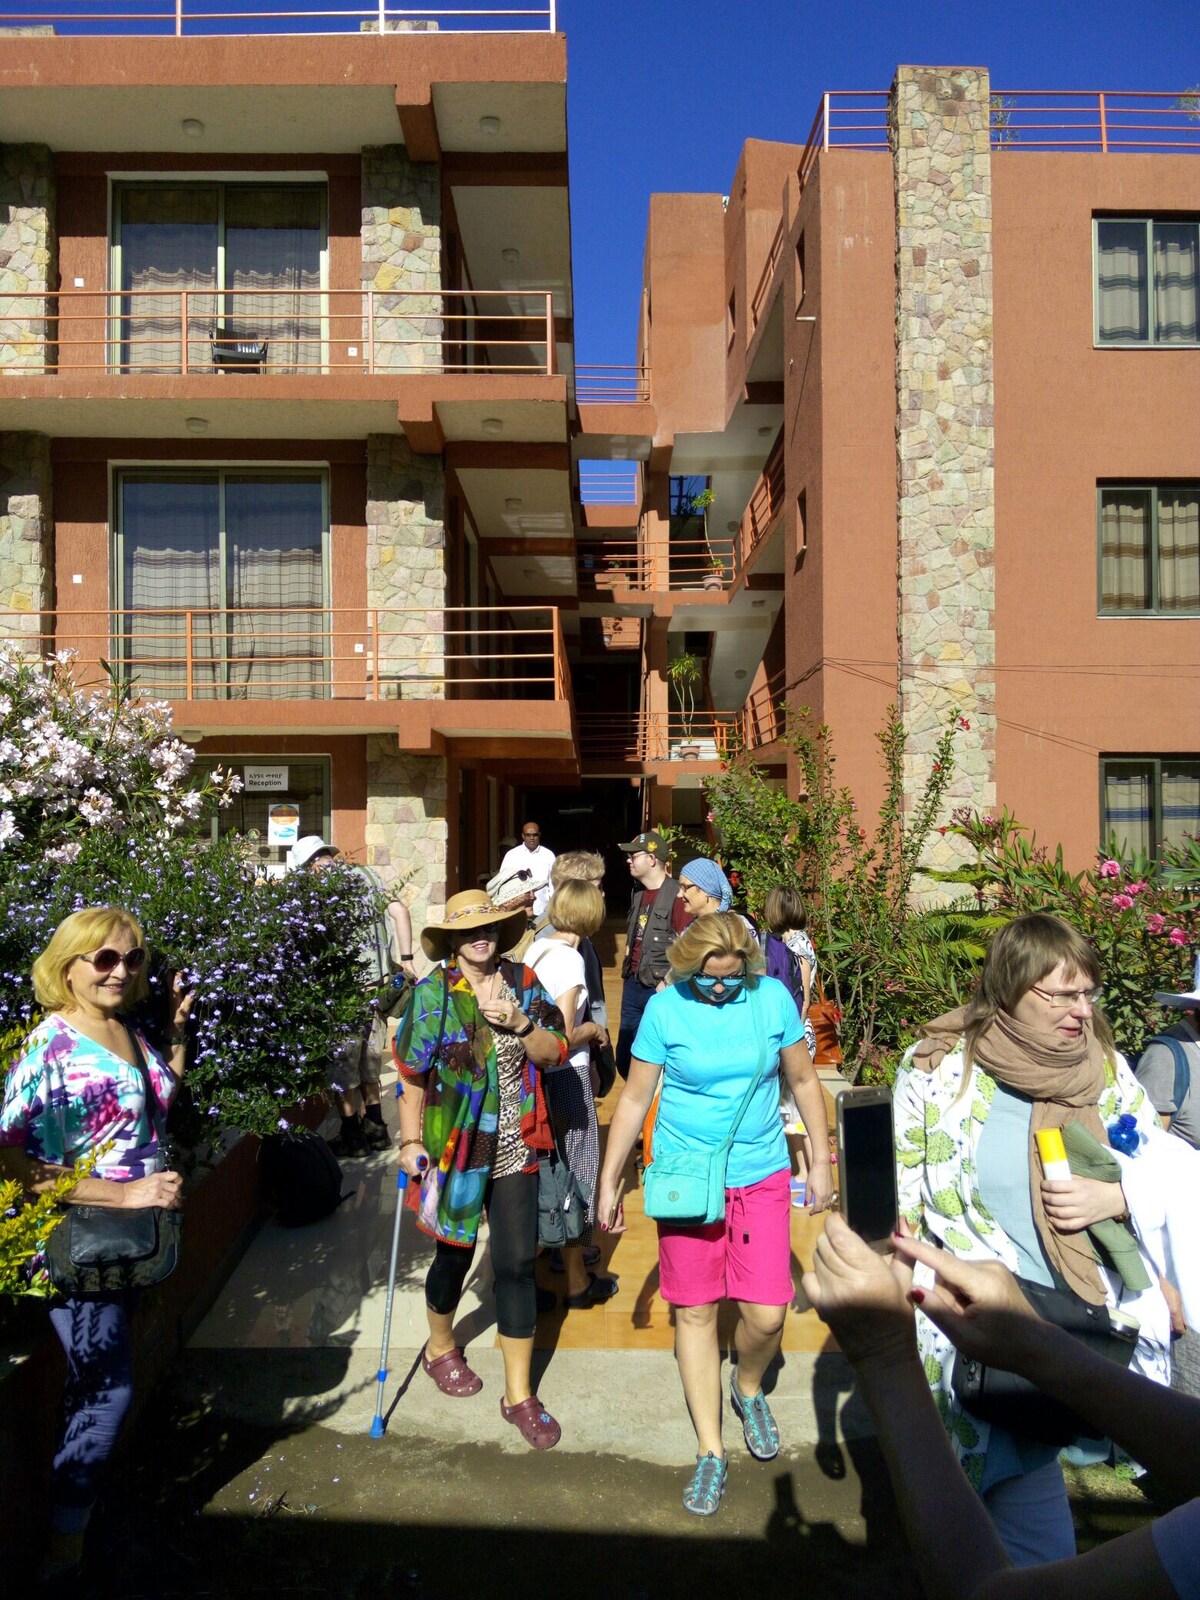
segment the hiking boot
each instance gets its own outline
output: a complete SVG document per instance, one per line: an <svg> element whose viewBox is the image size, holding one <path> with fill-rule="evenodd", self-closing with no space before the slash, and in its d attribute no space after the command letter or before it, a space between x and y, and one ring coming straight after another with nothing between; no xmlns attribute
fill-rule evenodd
<svg viewBox="0 0 1200 1600"><path fill-rule="evenodd" d="M334 1139L327 1141L333 1154L340 1159L363 1157L369 1153L362 1123L358 1118L343 1119L341 1131Z"/></svg>
<svg viewBox="0 0 1200 1600"><path fill-rule="evenodd" d="M392 1145L392 1137L384 1124L376 1122L369 1117L363 1117L360 1123L360 1130L366 1146L370 1151L381 1151L390 1149Z"/></svg>

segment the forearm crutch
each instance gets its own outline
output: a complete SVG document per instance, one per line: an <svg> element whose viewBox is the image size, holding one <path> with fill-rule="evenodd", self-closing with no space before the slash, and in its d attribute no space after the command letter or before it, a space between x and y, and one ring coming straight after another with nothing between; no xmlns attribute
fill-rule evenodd
<svg viewBox="0 0 1200 1600"><path fill-rule="evenodd" d="M387 1365L402 1219L409 1180L409 1174L400 1168L397 1175L397 1195L391 1247L387 1294L380 1360L377 1378L377 1392L375 1413L370 1425L369 1434L372 1439L382 1438L385 1430L383 1411L385 1389L388 1376ZM423 1155L418 1162L419 1170L423 1172L429 1164Z"/></svg>

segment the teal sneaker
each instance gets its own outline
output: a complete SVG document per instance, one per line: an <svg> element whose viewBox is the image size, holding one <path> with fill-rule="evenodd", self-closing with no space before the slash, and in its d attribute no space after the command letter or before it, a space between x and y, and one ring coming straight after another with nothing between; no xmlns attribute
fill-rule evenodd
<svg viewBox="0 0 1200 1600"><path fill-rule="evenodd" d="M779 1431L762 1390L749 1400L741 1394L737 1387L735 1373L730 1374L730 1401L735 1414L742 1421L746 1445L752 1456L759 1461L770 1461L779 1453Z"/></svg>
<svg viewBox="0 0 1200 1600"><path fill-rule="evenodd" d="M727 1460L710 1452L698 1458L693 1478L683 1495L683 1508L690 1513L701 1516L712 1516L717 1512L727 1484L728 1468Z"/></svg>

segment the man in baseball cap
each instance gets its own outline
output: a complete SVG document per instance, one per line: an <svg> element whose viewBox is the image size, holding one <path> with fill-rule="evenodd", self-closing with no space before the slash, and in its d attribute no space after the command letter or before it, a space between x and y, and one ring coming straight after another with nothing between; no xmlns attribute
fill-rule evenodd
<svg viewBox="0 0 1200 1600"><path fill-rule="evenodd" d="M635 885L628 918L626 952L622 968L623 983L621 1016L616 1055L617 1069L623 1080L627 1079L633 1043L646 1005L670 969L665 952L672 941L692 920L679 897L679 883L667 873L671 852L659 832L649 830L618 846L628 856L630 873Z"/></svg>

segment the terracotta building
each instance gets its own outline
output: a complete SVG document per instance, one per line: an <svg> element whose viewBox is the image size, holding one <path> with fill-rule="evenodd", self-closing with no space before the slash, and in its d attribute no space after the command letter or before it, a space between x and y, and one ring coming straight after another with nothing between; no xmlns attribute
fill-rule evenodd
<svg viewBox="0 0 1200 1600"><path fill-rule="evenodd" d="M553 10L465 12L439 28L365 7L359 32L298 32L280 9L241 5L228 33L185 0L161 37L99 0L90 21L0 31L0 630L36 649L75 648L85 677L109 659L173 711L201 761L236 765L247 787L221 825L258 831L265 861L280 864L288 831L322 832L431 909L496 866L503 839L534 813L552 847L611 844L647 820L703 825L702 778L737 739L784 778L783 708L806 704L834 727L840 774L868 804L879 786L873 736L889 703L901 705L916 779L946 718L963 718L955 802L1007 807L1082 865L1110 824L1146 847L1200 826L1200 462L1195 440L1200 126L1172 97L1083 97L1062 115L1041 98L997 95L980 69L901 69L889 94L826 98L807 143L747 144L729 195L655 195L648 224L636 369L575 367L566 130L566 47Z"/></svg>
<svg viewBox="0 0 1200 1600"><path fill-rule="evenodd" d="M875 734L890 703L899 705L907 734L911 801L945 723L960 720L952 804L1007 808L1079 868L1110 832L1146 851L1200 830L1200 333L1200 127L1193 98L1165 95L1030 95L995 92L984 69L901 67L889 92L825 96L806 144L746 143L729 195L654 195L647 230L637 383L653 418L628 531L640 558L629 577L645 616L639 753L651 772L647 818L702 823L698 782L733 736L783 776L788 754L777 742L785 707L807 707L833 728L839 775L867 803L881 794ZM670 672L680 655L700 709L691 717Z"/></svg>

